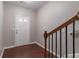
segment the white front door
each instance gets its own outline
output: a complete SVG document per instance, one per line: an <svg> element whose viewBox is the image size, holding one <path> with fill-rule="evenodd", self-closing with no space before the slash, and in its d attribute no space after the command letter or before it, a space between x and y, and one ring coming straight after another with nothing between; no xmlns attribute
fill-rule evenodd
<svg viewBox="0 0 79 59"><path fill-rule="evenodd" d="M24 45L29 43L29 36L30 30L29 32L30 28L29 30L30 25L29 27L30 23L30 19L27 17L16 17L15 20L15 45L19 46L20 45Z"/></svg>

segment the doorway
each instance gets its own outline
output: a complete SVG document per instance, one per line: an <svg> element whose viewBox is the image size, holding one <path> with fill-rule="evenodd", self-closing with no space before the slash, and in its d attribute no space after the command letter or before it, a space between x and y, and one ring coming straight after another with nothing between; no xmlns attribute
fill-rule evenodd
<svg viewBox="0 0 79 59"><path fill-rule="evenodd" d="M29 37L30 33L29 35L30 31L30 18L29 17L19 16L21 17L16 17L15 20L15 44L16 46L25 45L29 43L29 39L31 39Z"/></svg>

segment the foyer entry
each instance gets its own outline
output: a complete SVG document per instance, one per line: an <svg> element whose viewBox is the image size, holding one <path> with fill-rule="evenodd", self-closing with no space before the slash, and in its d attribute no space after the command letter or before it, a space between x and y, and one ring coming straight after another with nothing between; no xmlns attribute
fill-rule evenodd
<svg viewBox="0 0 79 59"><path fill-rule="evenodd" d="M22 16L19 16L15 17L15 44L16 46L25 45L29 43L29 38L30 28L29 30L30 26L30 21L29 17L24 16L26 17Z"/></svg>

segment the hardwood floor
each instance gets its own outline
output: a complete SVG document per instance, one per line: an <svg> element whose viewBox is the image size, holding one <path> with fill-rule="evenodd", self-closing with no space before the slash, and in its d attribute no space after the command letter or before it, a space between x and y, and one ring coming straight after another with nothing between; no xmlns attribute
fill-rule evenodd
<svg viewBox="0 0 79 59"><path fill-rule="evenodd" d="M38 45L36 44L28 44L30 45L26 45L12 48L6 49L5 49L3 54L3 58L44 58L44 49ZM55 55L54 57L56 57Z"/></svg>

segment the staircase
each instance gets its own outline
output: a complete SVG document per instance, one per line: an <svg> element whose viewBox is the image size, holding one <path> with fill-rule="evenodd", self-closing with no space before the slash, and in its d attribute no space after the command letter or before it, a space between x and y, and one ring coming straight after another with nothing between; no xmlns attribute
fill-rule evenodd
<svg viewBox="0 0 79 59"><path fill-rule="evenodd" d="M53 30L49 32L45 31L44 33L45 45L45 54L44 52L45 58L49 57L47 58L53 58L53 55L57 56L57 57L62 58L63 56L63 52L62 54L63 50L62 52L63 46L62 48L63 43L62 40L65 40L64 46L65 44L65 50L64 48L65 52L65 58L68 58L68 27L71 23L72 25L72 33L70 33L72 36L72 44L73 42L72 47L72 56L74 59L76 54L74 53L76 53L75 50L75 40L76 36L75 36L77 31L75 29L75 25L76 27L75 22L78 21L79 21L79 13L78 13L73 17L71 18L66 22L59 26ZM64 38L66 39L64 39L62 38L63 32L63 28L64 30L65 34L64 32L65 36ZM58 37L58 31L59 33L59 38ZM59 42L59 44L60 46L58 46L58 42ZM58 51L58 47L59 47L59 53ZM47 53L48 50L50 53ZM59 41L57 40L61 40ZM51 54L52 52L52 56ZM55 41L54 42L54 40L55 40ZM59 54L60 55L58 55L58 54Z"/></svg>

